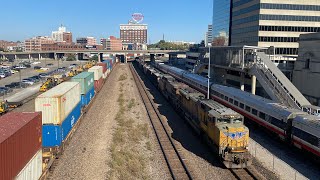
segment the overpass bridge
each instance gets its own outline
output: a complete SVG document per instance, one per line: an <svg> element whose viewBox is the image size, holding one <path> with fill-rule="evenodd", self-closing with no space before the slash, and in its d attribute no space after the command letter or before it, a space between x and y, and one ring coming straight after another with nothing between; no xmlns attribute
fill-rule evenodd
<svg viewBox="0 0 320 180"><path fill-rule="evenodd" d="M125 57L128 55L132 55L136 57L138 56L149 55L151 59L155 57L153 56L159 55L163 55L161 56L171 53L180 52L182 51L176 50L96 50L87 49L83 50L66 50L46 51L42 51L20 52L0 52L0 59L7 59L11 58L12 59L38 59L40 60L44 58L57 59L63 58L66 54L72 54L76 55L79 59L83 59L84 54L94 54L98 55L99 60L101 60L104 54L107 54L115 56L121 55Z"/></svg>

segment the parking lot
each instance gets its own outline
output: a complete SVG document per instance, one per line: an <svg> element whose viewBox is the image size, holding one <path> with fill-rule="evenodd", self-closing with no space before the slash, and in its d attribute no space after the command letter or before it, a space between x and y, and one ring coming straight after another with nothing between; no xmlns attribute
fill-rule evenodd
<svg viewBox="0 0 320 180"><path fill-rule="evenodd" d="M68 68L71 64L83 64L86 62L82 61L83 62L77 61L64 61L46 60L47 61L42 60L40 61L30 61L31 63L34 62L41 62L38 64L31 64L31 68L21 69L20 74L17 71L16 73L1 79L0 82L0 87L4 87L9 84L15 82L20 82L20 75L22 80L23 79L38 75L42 73L49 73L59 68L57 67L64 67ZM4 94L0 92L0 96L4 99L24 89L22 88L9 88L13 91L5 94ZM3 65L11 66L13 65L17 65L23 60L16 60L14 63L6 62L3 63ZM44 68L48 68L48 70L43 72L39 72L34 69L34 66L39 66ZM39 84L39 88L42 83L41 79L40 81L35 83L35 85Z"/></svg>

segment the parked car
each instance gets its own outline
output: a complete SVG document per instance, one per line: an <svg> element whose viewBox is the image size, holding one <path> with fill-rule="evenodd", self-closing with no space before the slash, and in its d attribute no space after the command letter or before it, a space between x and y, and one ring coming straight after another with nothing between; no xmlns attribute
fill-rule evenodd
<svg viewBox="0 0 320 180"><path fill-rule="evenodd" d="M39 66L34 66L34 69L41 69L43 67Z"/></svg>
<svg viewBox="0 0 320 180"><path fill-rule="evenodd" d="M12 75L11 70L7 70L7 69L2 72L5 73L6 76L11 76Z"/></svg>
<svg viewBox="0 0 320 180"><path fill-rule="evenodd" d="M15 88L15 84L10 83L10 84L5 85L5 87L10 88Z"/></svg>
<svg viewBox="0 0 320 180"><path fill-rule="evenodd" d="M20 65L15 68L17 69L26 69L26 66L22 65Z"/></svg>
<svg viewBox="0 0 320 180"><path fill-rule="evenodd" d="M47 76L49 75L45 73L41 73L38 75L42 78Z"/></svg>
<svg viewBox="0 0 320 180"><path fill-rule="evenodd" d="M48 63L47 66L53 66L53 63Z"/></svg>
<svg viewBox="0 0 320 180"><path fill-rule="evenodd" d="M2 90L6 93L11 93L13 90L11 88L5 87L0 87L0 91L2 91Z"/></svg>
<svg viewBox="0 0 320 180"><path fill-rule="evenodd" d="M27 68L31 68L31 65L27 63L22 64Z"/></svg>
<svg viewBox="0 0 320 180"><path fill-rule="evenodd" d="M36 61L30 64L37 65L35 64L40 64L42 62L38 62Z"/></svg>
<svg viewBox="0 0 320 180"><path fill-rule="evenodd" d="M40 69L46 71L50 69L48 68L42 68L44 67L40 68Z"/></svg>
<svg viewBox="0 0 320 180"><path fill-rule="evenodd" d="M5 73L1 72L3 73L0 73L0 78L5 78L6 77Z"/></svg>
<svg viewBox="0 0 320 180"><path fill-rule="evenodd" d="M29 85L33 85L35 83L33 81L27 80L22 80L22 83L25 83Z"/></svg>
<svg viewBox="0 0 320 180"><path fill-rule="evenodd" d="M29 84L23 82L19 83L21 82L12 82L14 83L10 83L15 87L13 88L19 88L21 86L23 88L25 88L29 86Z"/></svg>
<svg viewBox="0 0 320 180"><path fill-rule="evenodd" d="M31 77L29 77L38 81L40 80L40 76L38 75L36 75Z"/></svg>

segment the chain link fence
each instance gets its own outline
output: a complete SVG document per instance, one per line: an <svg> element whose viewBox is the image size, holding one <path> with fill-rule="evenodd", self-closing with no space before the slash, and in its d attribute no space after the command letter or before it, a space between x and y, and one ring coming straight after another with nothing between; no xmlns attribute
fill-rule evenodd
<svg viewBox="0 0 320 180"><path fill-rule="evenodd" d="M303 180L308 179L303 175L296 170L285 162L274 155L265 148L258 143L251 139L250 138L249 151L252 155L254 157L265 167L280 176L281 179L290 180Z"/></svg>

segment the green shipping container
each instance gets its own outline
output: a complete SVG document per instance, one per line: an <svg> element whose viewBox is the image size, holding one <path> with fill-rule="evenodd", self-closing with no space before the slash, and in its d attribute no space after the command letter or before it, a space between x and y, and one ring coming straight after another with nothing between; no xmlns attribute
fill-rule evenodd
<svg viewBox="0 0 320 180"><path fill-rule="evenodd" d="M90 90L91 90L92 87L94 87L94 73L92 72L83 72L79 74L78 75L73 77L72 80L74 82L79 82L80 84L81 90L81 94L85 94Z"/></svg>

